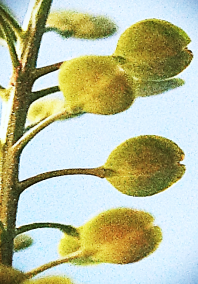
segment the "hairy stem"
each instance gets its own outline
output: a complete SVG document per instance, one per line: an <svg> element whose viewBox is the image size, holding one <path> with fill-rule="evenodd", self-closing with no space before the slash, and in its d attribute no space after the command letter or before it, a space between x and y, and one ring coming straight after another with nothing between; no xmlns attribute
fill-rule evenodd
<svg viewBox="0 0 198 284"><path fill-rule="evenodd" d="M3 224L4 230L3 236L1 240L0 253L0 262L10 266L12 265L13 247L13 242L15 234L15 225L19 195L18 184L18 178L21 149L13 147L22 136L24 131L27 113L30 103L29 99L34 81L32 75L32 71L35 67L36 64L42 36L45 29L45 24L51 4L52 0L36 0L35 6L34 6L28 30L24 40L19 41L19 49L18 54L15 48L14 38L9 33L10 29L9 25L4 24L4 19L1 18L1 26L7 41L13 66L13 71L9 89L8 101L3 102L3 109L2 113L5 115L2 119L0 133L0 185L0 220Z"/></svg>
<svg viewBox="0 0 198 284"><path fill-rule="evenodd" d="M9 15L11 14L6 11L6 8L3 7L1 3L0 6L0 13L5 20L6 18L6 20L8 23L13 29L15 33L18 37L20 37L22 33L22 30L20 26L13 16Z"/></svg>
<svg viewBox="0 0 198 284"><path fill-rule="evenodd" d="M33 224L29 224L16 228L16 235L18 235L26 232L32 230L41 228L45 228L58 229L67 234L73 236L78 237L79 235L78 231L73 227L71 225L67 225L56 223L31 223Z"/></svg>
<svg viewBox="0 0 198 284"><path fill-rule="evenodd" d="M32 92L31 97L30 99L31 103L38 99L50 94L52 94L60 91L59 87L58 86L55 86L51 87L44 89L38 91Z"/></svg>
<svg viewBox="0 0 198 284"><path fill-rule="evenodd" d="M75 114L69 113L65 110L53 115L52 115L38 123L38 124L25 133L15 144L13 147L13 150L21 153L24 148L39 132L52 123L60 119L66 119L74 117L79 115L80 114Z"/></svg>
<svg viewBox="0 0 198 284"><path fill-rule="evenodd" d="M54 267L61 264L67 263L72 260L77 259L83 256L85 254L80 250L78 251L77 251L68 255L64 258L58 260L52 261L37 268L32 270L33 271L28 272L25 274L28 279L29 277L29 279L46 270Z"/></svg>
<svg viewBox="0 0 198 284"><path fill-rule="evenodd" d="M27 188L39 182L46 180L50 178L68 175L91 175L96 176L100 178L105 178L105 169L102 167L97 167L99 168L83 169L67 169L51 171L36 175L20 182L19 181L18 188L18 189L20 193L24 191Z"/></svg>
<svg viewBox="0 0 198 284"><path fill-rule="evenodd" d="M37 79L52 72L59 70L59 69L63 62L58 62L60 63L57 63L47 66L35 69L35 70L33 74L34 78Z"/></svg>
<svg viewBox="0 0 198 284"><path fill-rule="evenodd" d="M9 26L7 24L3 17L0 14L0 27L2 31L4 37L7 43L11 59L13 67L13 68L17 68L21 65L20 64L17 53L16 54L15 43L13 37L13 33Z"/></svg>
<svg viewBox="0 0 198 284"><path fill-rule="evenodd" d="M38 55L38 54L40 47L41 39L45 31L45 25L49 12L52 2L52 0L36 0L35 3L34 7L33 7L30 19L26 33L26 35L24 38L23 45L23 49L21 57L21 62L23 67L25 68L29 68L34 69L36 66Z"/></svg>

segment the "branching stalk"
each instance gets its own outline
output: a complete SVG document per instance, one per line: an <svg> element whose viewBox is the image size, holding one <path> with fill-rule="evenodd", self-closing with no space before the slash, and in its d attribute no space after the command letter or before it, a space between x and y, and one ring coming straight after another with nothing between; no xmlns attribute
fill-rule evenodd
<svg viewBox="0 0 198 284"><path fill-rule="evenodd" d="M13 66L13 71L10 86L9 100L4 104L6 117L1 128L6 130L1 135L0 180L0 219L5 229L4 237L1 241L0 252L0 262L6 265L12 266L13 246L13 242L15 234L16 218L17 209L19 196L17 188L18 182L19 165L20 155L23 148L12 147L22 139L22 145L25 146L29 140L23 144L24 140L22 138L24 131L27 113L30 103L29 99L34 81L32 77L32 72L36 65L39 50L42 37L45 30L45 24L52 1L53 0L36 0L36 3L33 9L27 33L23 39L19 43L19 50L22 57L18 57L15 47L15 41L14 34L10 26L4 19L0 13L1 28L3 32L4 37L7 41ZM34 134L44 128L44 124L40 130L30 131L31 133L28 138L34 137Z"/></svg>

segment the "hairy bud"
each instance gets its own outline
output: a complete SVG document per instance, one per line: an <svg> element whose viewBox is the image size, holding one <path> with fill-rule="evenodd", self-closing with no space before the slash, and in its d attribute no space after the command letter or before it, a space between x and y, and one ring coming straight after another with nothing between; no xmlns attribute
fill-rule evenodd
<svg viewBox="0 0 198 284"><path fill-rule="evenodd" d="M58 98L48 96L37 100L30 105L27 116L28 120L32 123L37 123L42 120L50 116L59 112L64 111L64 101Z"/></svg>
<svg viewBox="0 0 198 284"><path fill-rule="evenodd" d="M25 249L29 247L33 244L33 240L29 235L25 234L21 234L21 235L16 236L14 240L14 251L17 252Z"/></svg>
<svg viewBox="0 0 198 284"><path fill-rule="evenodd" d="M55 11L50 13L47 21L47 28L58 33L64 37L72 36L76 38L91 39L95 39L102 38L110 36L116 32L116 25L109 19L103 16L93 16L86 13L81 13L70 11Z"/></svg>
<svg viewBox="0 0 198 284"><path fill-rule="evenodd" d="M162 239L161 229L157 226L152 225L154 218L148 213L128 208L116 208L104 212L93 218L80 228L81 230L81 242L82 250L94 260L103 263L126 264L135 262L140 260L156 250Z"/></svg>
<svg viewBox="0 0 198 284"><path fill-rule="evenodd" d="M111 56L82 56L63 63L61 66L59 74L59 86L66 100L66 108L75 113L82 112L107 115L122 112L130 107L134 100L134 95L132 87L133 83L131 78L127 76L125 72L114 60Z"/></svg>
<svg viewBox="0 0 198 284"><path fill-rule="evenodd" d="M186 47L191 41L187 34L180 28L164 20L152 19L149 19L138 22L130 27L121 35L114 53L114 56L122 57L126 60L122 67L131 73L135 77L144 80L163 80L175 76L184 70L190 63L193 56L191 51L189 51Z"/></svg>
<svg viewBox="0 0 198 284"><path fill-rule="evenodd" d="M125 194L133 196L148 196L153 195L162 191L169 187L180 179L183 175L185 171L185 166L179 162L184 159L184 152L172 141L163 137L151 135L146 135L128 139L111 152L104 166L107 173L106 179L118 190Z"/></svg>

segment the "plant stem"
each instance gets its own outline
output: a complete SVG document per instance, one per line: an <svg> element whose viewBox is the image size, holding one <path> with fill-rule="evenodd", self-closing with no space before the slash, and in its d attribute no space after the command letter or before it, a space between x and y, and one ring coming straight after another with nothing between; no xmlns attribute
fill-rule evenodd
<svg viewBox="0 0 198 284"><path fill-rule="evenodd" d="M52 94L60 91L60 90L58 86L54 86L52 87L51 87L44 89L38 91L32 92L30 100L31 103L38 99L50 94Z"/></svg>
<svg viewBox="0 0 198 284"><path fill-rule="evenodd" d="M58 260L52 261L37 268L32 270L33 271L28 272L25 274L28 279L29 279L46 270L56 266L62 264L66 263L70 261L81 257L85 255L84 254L80 249L79 251L77 251L68 255L64 258Z"/></svg>
<svg viewBox="0 0 198 284"><path fill-rule="evenodd" d="M0 5L0 13L3 17L13 29L15 33L18 37L20 37L22 33L22 30L20 26L13 16L12 16L5 10L7 9L3 7L1 3Z"/></svg>
<svg viewBox="0 0 198 284"><path fill-rule="evenodd" d="M28 142L32 139L42 130L49 125L57 120L62 118L67 119L65 118L70 118L80 115L78 114L80 113L76 114L69 113L65 110L55 114L54 114L45 119L40 122L35 126L28 131L17 141L13 147L13 150L21 153L24 148L28 143Z"/></svg>
<svg viewBox="0 0 198 284"><path fill-rule="evenodd" d="M9 98L7 102L3 102L3 108L2 113L5 114L2 120L1 131L0 130L1 138L0 136L1 142L0 181L0 219L4 226L6 232L6 236L3 240L0 247L0 262L10 266L12 263L13 245L13 241L15 233L15 226L16 216L18 201L19 197L17 187L18 182L19 162L19 153L13 151L12 147L17 140L22 136L25 122L26 118L28 97L23 94L28 94L30 86L26 84L26 78L28 81L28 77L23 78L23 74L15 79L20 81L16 81L14 86L10 89Z"/></svg>
<svg viewBox="0 0 198 284"><path fill-rule="evenodd" d="M0 220L3 225L5 233L1 241L0 252L0 263L11 266L12 265L13 247L13 241L15 234L15 226L17 209L19 196L18 183L19 164L21 151L17 151L17 148L12 147L22 136L24 131L27 113L30 103L29 99L34 81L32 77L32 71L35 67L36 64L42 36L45 29L45 24L52 1L53 0L36 0L36 3L33 9L28 31L24 39L19 43L21 47L19 47L22 57L16 53L15 47L13 39L9 34L10 28L4 25L4 21L1 22L5 36L7 40L11 58L14 67L11 82L9 88L9 93L8 100L3 102L3 112L6 115L3 117L0 132L1 151L0 158Z"/></svg>
<svg viewBox="0 0 198 284"><path fill-rule="evenodd" d="M37 79L52 72L59 70L59 69L63 62L60 62L47 66L35 69L35 71L33 73L34 78Z"/></svg>
<svg viewBox="0 0 198 284"><path fill-rule="evenodd" d="M71 225L67 225L56 223L31 223L33 224L29 224L16 228L16 235L18 235L26 232L32 230L41 228L45 228L58 229L67 234L73 236L78 237L79 235L78 231L73 227Z"/></svg>
<svg viewBox="0 0 198 284"><path fill-rule="evenodd" d="M36 66L38 55L38 54L40 47L41 39L45 31L45 25L48 15L51 6L52 0L36 0L35 3L34 7L33 7L30 19L26 33L26 35L24 38L23 45L23 49L21 57L21 62L23 67L34 69Z"/></svg>
<svg viewBox="0 0 198 284"><path fill-rule="evenodd" d="M14 40L12 36L12 32L13 33L9 26L7 24L5 20L4 22L4 18L0 15L0 27L2 30L2 32L6 41L8 46L11 59L13 67L17 69L20 65L20 64L17 53L16 52Z"/></svg>
<svg viewBox="0 0 198 284"><path fill-rule="evenodd" d="M18 188L20 193L21 193L27 188L37 183L45 180L50 178L68 175L93 175L101 178L105 178L105 169L102 167L97 167L99 168L81 169L67 169L51 171L36 175L20 182L19 181Z"/></svg>

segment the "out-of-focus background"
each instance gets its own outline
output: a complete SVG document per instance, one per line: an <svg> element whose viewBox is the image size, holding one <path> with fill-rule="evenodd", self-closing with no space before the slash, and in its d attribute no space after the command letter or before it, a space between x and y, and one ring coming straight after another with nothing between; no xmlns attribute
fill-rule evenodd
<svg viewBox="0 0 198 284"><path fill-rule="evenodd" d="M188 46L193 52L194 58L190 66L177 77L184 79L185 85L175 90L160 95L144 98L138 98L130 109L122 113L110 116L94 115L89 114L64 122L56 122L37 135L28 145L22 153L20 168L20 180L46 171L66 168L95 167L103 165L111 151L122 142L131 137L148 134L163 136L174 141L185 153L186 172L181 180L165 191L151 197L129 197L119 192L109 183L105 180L89 176L68 176L46 180L27 189L20 197L17 219L17 226L33 222L57 222L80 226L92 217L105 210L122 206L144 210L151 213L155 218L155 224L161 227L163 234L163 240L158 249L148 257L134 264L122 265L103 264L95 266L76 266L68 264L64 264L47 271L42 274L64 274L72 278L76 283L83 284L150 284L198 284L198 204L198 99L198 50L198 2L194 0L122 0L91 1L87 0L63 1L54 0L52 9L62 8L76 11L109 16L119 27L117 33L109 38L96 40L63 39L59 36L51 32L44 35L39 55L38 63L39 67L51 64L83 55L93 54L98 55L109 55L113 53L120 35L131 25L141 20L152 18L162 19L170 22L182 28L190 37L192 41ZM19 252L14 255L14 266L19 269L27 271L47 262L58 258L57 246L62 234L56 229L39 229L30 232L34 240L33 246L25 251ZM6 48L0 46L0 85L7 86L11 72L11 66L8 52ZM19 1L5 0L1 2L7 4L22 23L28 8L28 0ZM35 90L57 85L58 79L58 71L39 79L34 86Z"/></svg>

